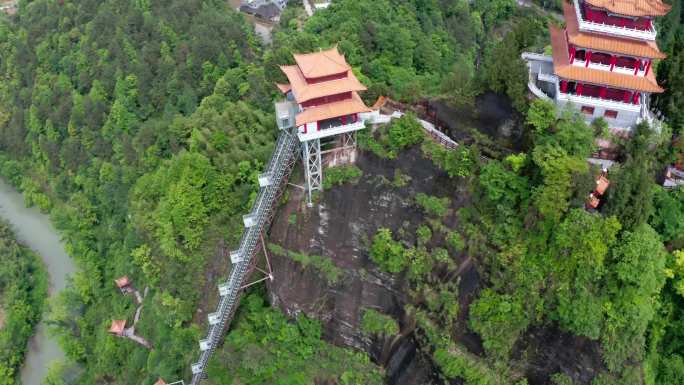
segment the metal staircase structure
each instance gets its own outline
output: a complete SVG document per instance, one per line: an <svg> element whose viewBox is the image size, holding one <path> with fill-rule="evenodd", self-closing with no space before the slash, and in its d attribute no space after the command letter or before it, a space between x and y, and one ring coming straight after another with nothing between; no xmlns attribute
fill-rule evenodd
<svg viewBox="0 0 684 385"><path fill-rule="evenodd" d="M297 159L299 146L299 140L291 129L281 129L277 142L268 165L264 173L259 176L259 191L250 213L243 217L244 229L238 249L229 253L233 266L227 281L219 286L220 301L215 312L208 315L209 324L207 337L199 342L201 354L198 361L192 365L192 378L191 385L197 385L205 378L207 365L211 357L229 325L236 310L243 290L250 285L246 282L256 265L256 256L259 242L263 240L263 234L267 229L274 215L278 200L287 185L287 180Z"/></svg>

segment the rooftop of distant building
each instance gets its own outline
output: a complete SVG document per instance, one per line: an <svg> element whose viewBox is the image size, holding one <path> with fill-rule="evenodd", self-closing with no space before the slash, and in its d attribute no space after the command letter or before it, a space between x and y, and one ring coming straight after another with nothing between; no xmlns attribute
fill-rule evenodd
<svg viewBox="0 0 684 385"><path fill-rule="evenodd" d="M655 42L608 36L597 33L580 32L579 27L579 22L573 5L566 1L563 4L564 17L566 22L566 27L569 42L575 46L626 55L658 59L662 59L667 56L659 50Z"/></svg>
<svg viewBox="0 0 684 385"><path fill-rule="evenodd" d="M582 67L571 64L568 57L568 42L564 31L557 27L551 25L550 29L553 54L553 62L555 74L562 78L576 81L609 86L625 89L635 90L644 92L659 93L665 91L657 83L653 70L645 76L638 76L596 69Z"/></svg>
<svg viewBox="0 0 684 385"><path fill-rule="evenodd" d="M610 12L623 15L636 17L651 16L662 16L668 13L672 7L660 0L584 0L589 4L596 7L606 9Z"/></svg>

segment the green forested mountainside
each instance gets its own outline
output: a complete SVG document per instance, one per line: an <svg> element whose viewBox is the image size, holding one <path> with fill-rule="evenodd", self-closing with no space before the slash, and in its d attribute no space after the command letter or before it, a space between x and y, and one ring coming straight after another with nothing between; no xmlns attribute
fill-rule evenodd
<svg viewBox="0 0 684 385"><path fill-rule="evenodd" d="M272 82L285 80L276 66L292 62L291 52L305 52L337 44L369 89L368 101L383 93L408 102L435 95L457 104L472 104L476 95L488 89L508 95L520 111L528 110L525 67L520 57L521 49L540 50L548 43L544 17L519 7L514 0L339 0L304 23L296 6L286 9L271 48L262 47L246 21L220 0L21 0L18 15L0 22L0 173L24 192L27 201L52 214L81 270L53 308L49 320L73 364L82 374L77 384L151 384L160 376L170 380L185 376L196 354L204 316L194 310L215 294L215 261L238 241L242 216L256 192L256 175L269 155L276 132L271 103L276 94ZM467 384L489 384L516 373L508 365L512 345L533 325L555 324L565 331L600 341L607 370L593 384L678 384L684 382L683 322L684 258L681 252L684 230L683 192L667 192L654 185L655 175L676 150L668 146L669 138L654 137L644 128L626 149L627 158L617 174L604 217L589 215L580 209L593 181L584 159L591 151L595 131L568 115L554 120L549 107L537 102L528 115L526 153L479 166L440 155L442 166L472 185L474 205L459 215L466 219L454 240L480 261L488 285L471 309L469 326L482 337L486 357L475 362L455 348L444 325L435 325L419 311L419 327L432 345L430 351L443 377L465 379ZM243 383L268 383L273 373L287 371L295 383L309 383L322 374L343 383L374 383L378 373L363 355L351 355L322 343L316 321L298 320L294 326L251 296L221 353L238 368ZM682 5L676 0L673 12L661 22L661 44L670 57L658 66L658 75L669 90L657 103L671 119L672 132L681 133L684 122L678 96L682 91ZM107 335L110 319L132 319L133 303L115 290L112 279L128 273L139 287L151 287L137 331L152 342L153 351ZM291 359L271 360L263 372L242 356L247 348L274 355L290 341L302 348L286 352ZM412 265L401 251L378 254L378 262L399 271ZM439 202L424 197L425 206L438 211ZM48 382L64 384L57 369ZM339 364L351 359L354 374ZM268 337L255 342L255 330ZM395 244L385 236L384 246Z"/></svg>
<svg viewBox="0 0 684 385"><path fill-rule="evenodd" d="M17 383L15 378L18 373L26 351L28 341L41 317L48 288L47 276L43 265L38 256L28 249L17 242L9 225L5 221L0 221L0 384L12 385Z"/></svg>

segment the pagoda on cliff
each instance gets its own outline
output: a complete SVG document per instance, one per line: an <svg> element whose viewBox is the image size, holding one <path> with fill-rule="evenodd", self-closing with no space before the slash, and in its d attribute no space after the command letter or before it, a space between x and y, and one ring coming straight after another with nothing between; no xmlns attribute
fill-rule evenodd
<svg viewBox="0 0 684 385"><path fill-rule="evenodd" d="M560 107L571 105L583 113L589 122L603 116L611 129L626 132L631 131L635 125L643 121L654 122L649 103L651 93L663 93L663 89L658 85L653 70L653 61L665 58L656 43L656 31L653 18L669 13L671 6L659 0L563 0L563 9L566 27L562 29L554 26L550 26L552 56L524 53L523 57L528 63L530 74L529 88L536 96L553 100Z"/></svg>
<svg viewBox="0 0 684 385"><path fill-rule="evenodd" d="M305 54L294 54L295 65L280 66L290 84L277 84L278 88L287 99L283 102L276 103L276 116L279 129L292 129L297 136L301 144L309 202L311 202L311 191L322 190L323 166L323 154L327 157L326 164L332 165L354 160L356 144L354 133L365 128L365 121L372 110L364 104L358 93L367 89L356 77L343 55L335 47L328 50Z"/></svg>

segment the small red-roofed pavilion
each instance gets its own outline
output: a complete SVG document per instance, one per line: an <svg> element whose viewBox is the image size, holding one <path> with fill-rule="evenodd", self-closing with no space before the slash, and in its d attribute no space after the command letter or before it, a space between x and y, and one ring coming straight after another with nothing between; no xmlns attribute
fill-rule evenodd
<svg viewBox="0 0 684 385"><path fill-rule="evenodd" d="M126 324L126 320L113 320L111 326L109 330L109 334L110 333L117 336L123 336Z"/></svg>
<svg viewBox="0 0 684 385"><path fill-rule="evenodd" d="M301 144L309 203L311 203L311 191L322 190L323 169L322 154L328 154L327 165L354 162L356 143L354 133L365 128L365 123L373 110L366 105L358 94L367 89L356 76L344 56L335 48L304 54L293 54L295 63L279 67L289 82L285 84L275 84L287 101L276 103L277 126L282 130L292 130L297 136ZM321 150L322 144L326 150Z"/></svg>
<svg viewBox="0 0 684 385"><path fill-rule="evenodd" d="M159 378L157 382L153 385L167 385L167 383L161 378Z"/></svg>
<svg viewBox="0 0 684 385"><path fill-rule="evenodd" d="M128 276L123 276L114 280L118 288L122 290L126 289L126 288L130 287L131 283L132 283Z"/></svg>
<svg viewBox="0 0 684 385"><path fill-rule="evenodd" d="M600 203L600 199L596 197L593 193L591 193L588 198L586 203L587 207L587 208L594 209L598 208L598 207Z"/></svg>
<svg viewBox="0 0 684 385"><path fill-rule="evenodd" d="M610 181L606 178L603 176L599 176L596 181L596 186L595 193L602 196L608 188L610 185Z"/></svg>

